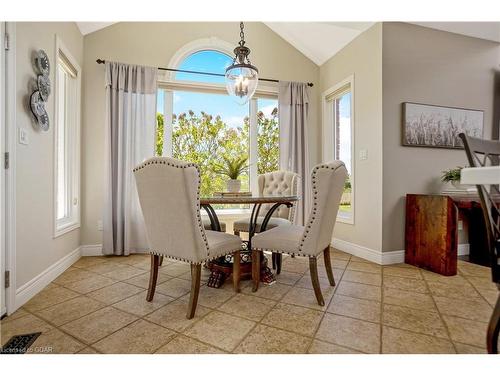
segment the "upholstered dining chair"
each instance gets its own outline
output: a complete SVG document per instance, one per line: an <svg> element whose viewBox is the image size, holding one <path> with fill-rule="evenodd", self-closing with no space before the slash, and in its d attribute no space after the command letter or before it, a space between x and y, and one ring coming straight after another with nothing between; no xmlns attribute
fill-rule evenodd
<svg viewBox="0 0 500 375"><path fill-rule="evenodd" d="M276 171L258 175L258 195L299 195L300 177L297 173L287 171ZM285 204L278 207L269 221L266 229L270 229L279 226L292 225L295 220L295 205L289 208ZM233 231L235 235L240 235L240 232L249 232L250 224L250 217L234 221L233 226ZM259 233L261 229L261 225L264 218L273 205L273 204L262 205L256 224L255 233ZM281 254L273 253L272 262L273 268L277 269L278 275L281 270Z"/></svg>
<svg viewBox="0 0 500 375"><path fill-rule="evenodd" d="M191 267L191 289L187 316L190 320L195 314L200 286L201 276L201 264L206 261L229 254L234 254L233 276L234 290L239 292L240 264L240 257L239 253L242 245L241 239L237 236L221 232L205 230L200 213L200 172L197 165L167 157L155 157L147 160L134 169L139 199L145 221L147 236L149 241L151 257L150 277L147 301L152 301L155 291L160 257L166 257L190 263Z"/></svg>
<svg viewBox="0 0 500 375"><path fill-rule="evenodd" d="M337 214L347 174L346 167L342 161L335 161L318 165L313 169L311 177L313 200L308 220L305 226L292 225L276 227L255 235L252 240L252 269L253 291L257 291L260 278L260 259L262 251L269 251L279 253L286 253L292 255L309 257L310 274L315 295L319 305L324 307L324 301L320 287L317 266L317 256L323 252L326 271L330 285L335 286L329 250Z"/></svg>
<svg viewBox="0 0 500 375"><path fill-rule="evenodd" d="M484 218L486 225L487 238L489 246L492 280L496 285L500 292L500 209L498 203L500 194L498 185L492 185L489 190L485 185L477 185L477 188L481 203ZM462 133L458 135L462 139L469 163L471 167L479 167L491 165L499 165L500 157L500 141L487 140L471 137ZM490 319L487 331L487 347L488 353L498 354L498 341L500 329L500 295L499 293L493 313Z"/></svg>

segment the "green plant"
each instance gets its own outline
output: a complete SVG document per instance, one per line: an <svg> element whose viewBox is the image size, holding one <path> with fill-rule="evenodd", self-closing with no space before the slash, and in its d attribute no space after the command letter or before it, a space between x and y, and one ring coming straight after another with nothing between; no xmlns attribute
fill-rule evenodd
<svg viewBox="0 0 500 375"><path fill-rule="evenodd" d="M224 164L219 164L215 166L214 170L216 173L228 176L230 179L235 180L242 174L245 173L248 167L247 161L248 157L243 155L238 157L232 158L227 157L223 155Z"/></svg>
<svg viewBox="0 0 500 375"><path fill-rule="evenodd" d="M441 180L444 182L460 181L460 177L461 169L464 167L457 167L455 168L443 171L442 172Z"/></svg>

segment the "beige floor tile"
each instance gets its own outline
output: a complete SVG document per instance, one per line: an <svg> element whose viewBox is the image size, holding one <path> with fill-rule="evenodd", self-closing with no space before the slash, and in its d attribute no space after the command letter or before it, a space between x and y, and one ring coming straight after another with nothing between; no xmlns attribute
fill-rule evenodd
<svg viewBox="0 0 500 375"><path fill-rule="evenodd" d="M311 308L317 310L325 311L329 303L333 296L333 286L328 290L322 289L322 293L325 304L324 306L320 306L317 301L313 290L295 287L290 290L283 298L280 302L301 306Z"/></svg>
<svg viewBox="0 0 500 375"><path fill-rule="evenodd" d="M128 284L122 282L119 282L87 294L90 297L109 305L113 304L126 298L136 294L144 290L144 289Z"/></svg>
<svg viewBox="0 0 500 375"><path fill-rule="evenodd" d="M147 291L145 291L127 298L112 305L114 307L121 310L135 315L142 316L149 314L167 304L175 300L173 298L156 292L151 302L146 301Z"/></svg>
<svg viewBox="0 0 500 375"><path fill-rule="evenodd" d="M137 262L133 264L133 267L144 270L145 271L150 271L150 269L151 263L149 258L147 259L145 259L140 262ZM166 264L163 265L166 266Z"/></svg>
<svg viewBox="0 0 500 375"><path fill-rule="evenodd" d="M39 311L36 314L45 320L56 326L59 326L79 318L83 316L98 310L106 306L105 304L94 299L84 296L80 296L53 306L47 308Z"/></svg>
<svg viewBox="0 0 500 375"><path fill-rule="evenodd" d="M477 347L465 344L459 343L455 343L455 346L458 354L487 354L487 350L484 348Z"/></svg>
<svg viewBox="0 0 500 375"><path fill-rule="evenodd" d="M362 352L357 351L353 349L348 348L314 339L308 351L309 354L362 354Z"/></svg>
<svg viewBox="0 0 500 375"><path fill-rule="evenodd" d="M88 346L78 352L75 354L100 354L99 352L90 346Z"/></svg>
<svg viewBox="0 0 500 375"><path fill-rule="evenodd" d="M133 266L146 262L149 264L151 259L150 254L131 254L127 256L120 256L118 260L121 264L125 264Z"/></svg>
<svg viewBox="0 0 500 375"><path fill-rule="evenodd" d="M99 256L85 256L80 258L77 262L73 264L73 267L80 268L87 268L92 267L99 264L102 264L108 261L105 257Z"/></svg>
<svg viewBox="0 0 500 375"><path fill-rule="evenodd" d="M170 341L155 352L157 354L222 354L227 353L212 346L205 344L186 336L182 335L178 335Z"/></svg>
<svg viewBox="0 0 500 375"><path fill-rule="evenodd" d="M89 271L103 275L104 274L115 271L119 269L128 266L119 263L115 259L119 257L112 257L110 258L106 257L107 260L112 259L112 261L108 261L100 264L96 264L92 266L85 268Z"/></svg>
<svg viewBox="0 0 500 375"><path fill-rule="evenodd" d="M290 272L284 271L280 271L282 272L278 275L274 275L276 276L276 282L288 285L293 285L302 277L301 274Z"/></svg>
<svg viewBox="0 0 500 375"><path fill-rule="evenodd" d="M415 279L402 277L392 276L384 274L383 279L383 286L397 289L410 291L415 292L428 294L429 292L427 288L426 284L424 280Z"/></svg>
<svg viewBox="0 0 500 375"><path fill-rule="evenodd" d="M301 277L299 281L295 284L295 288L296 287L313 290L312 282L310 277L307 273L305 275ZM322 290L329 291L333 291L335 287L331 286L327 277L319 277L320 286ZM334 278L338 281L341 277L342 276L337 274L339 274L339 272L335 272L338 269L334 269Z"/></svg>
<svg viewBox="0 0 500 375"><path fill-rule="evenodd" d="M417 309L432 311L437 311L433 300L430 294L417 293L409 291L391 288L383 287L383 299L384 303L401 306Z"/></svg>
<svg viewBox="0 0 500 375"><path fill-rule="evenodd" d="M28 315L29 313L28 311L22 308L20 308L12 314L3 318L0 323L0 325L22 317Z"/></svg>
<svg viewBox="0 0 500 375"><path fill-rule="evenodd" d="M359 283L378 286L382 285L382 277L380 274L350 270L346 270L342 276L342 280Z"/></svg>
<svg viewBox="0 0 500 375"><path fill-rule="evenodd" d="M298 306L281 303L278 303L264 318L262 321L263 324L290 331L306 336L313 336L320 322L323 315L321 311L314 310Z"/></svg>
<svg viewBox="0 0 500 375"><path fill-rule="evenodd" d="M347 266L349 262L348 260L344 259L338 259L334 258L330 260L333 268L336 268L344 270Z"/></svg>
<svg viewBox="0 0 500 375"><path fill-rule="evenodd" d="M176 278L171 279L156 286L156 292L157 292L176 298L180 297L190 292L191 286L191 282L189 281Z"/></svg>
<svg viewBox="0 0 500 375"><path fill-rule="evenodd" d="M326 313L321 323L316 336L317 339L359 350L366 353L379 353L380 349L380 325L334 314Z"/></svg>
<svg viewBox="0 0 500 375"><path fill-rule="evenodd" d="M55 328L41 334L30 347L28 350L27 354L70 354L75 353L83 349L86 345L76 340L70 336Z"/></svg>
<svg viewBox="0 0 500 375"><path fill-rule="evenodd" d="M147 272L142 274L123 281L123 282L137 286L146 289L148 289L149 285L150 274L151 273ZM160 272L159 271L157 281L157 285L169 280L173 278L172 277L167 275Z"/></svg>
<svg viewBox="0 0 500 375"><path fill-rule="evenodd" d="M382 353L387 354L437 354L456 353L452 343L448 340L411 332L394 328L383 326L382 331Z"/></svg>
<svg viewBox="0 0 500 375"><path fill-rule="evenodd" d="M48 307L68 300L79 296L79 294L66 288L57 286L56 287L46 288L36 295L26 303L23 307L25 310L32 311L38 311Z"/></svg>
<svg viewBox="0 0 500 375"><path fill-rule="evenodd" d="M96 349L103 353L125 354L130 353L143 354L152 353L172 339L176 334L175 332L144 320L138 320L94 344L93 345Z"/></svg>
<svg viewBox="0 0 500 375"><path fill-rule="evenodd" d="M273 307L276 303L275 301L267 299L256 297L250 295L239 293L219 307L219 309L217 310L230 314L251 320L258 321L262 319Z"/></svg>
<svg viewBox="0 0 500 375"><path fill-rule="evenodd" d="M394 266L385 266L384 269L384 275L402 277L410 278L415 279L421 279L423 278L421 274L420 269L414 268L410 268Z"/></svg>
<svg viewBox="0 0 500 375"><path fill-rule="evenodd" d="M252 284L242 289L242 293L252 295L258 297L270 299L275 300L279 300L287 293L293 288L288 285L277 283L270 285L264 285L261 283L257 291L252 293Z"/></svg>
<svg viewBox="0 0 500 375"><path fill-rule="evenodd" d="M499 296L499 291L489 290L478 289L477 291L492 307L495 306L497 300Z"/></svg>
<svg viewBox="0 0 500 375"><path fill-rule="evenodd" d="M309 264L304 262L302 262L298 259L301 257L295 257L297 258L292 258L288 259L282 263L282 270L284 271L297 273L301 273L301 274L305 272L309 269Z"/></svg>
<svg viewBox="0 0 500 375"><path fill-rule="evenodd" d="M93 291L110 285L116 283L116 280L111 279L97 274L93 274L93 276L82 280L69 283L64 286L69 289L70 289L79 293L85 294Z"/></svg>
<svg viewBox="0 0 500 375"><path fill-rule="evenodd" d="M201 284L206 284L211 274L210 270L202 266L201 271L201 276L200 281L201 279ZM185 273L180 274L177 278L185 280L191 282L191 273L190 271ZM232 285L232 282L231 275L225 282L221 288L230 284ZM163 275L168 276L170 276L165 273L163 273ZM160 274L162 274L161 271Z"/></svg>
<svg viewBox="0 0 500 375"><path fill-rule="evenodd" d="M188 329L186 330L185 335L227 351L232 351L237 345L250 331L254 327L255 323L245 319L234 317L230 315L215 311L208 314Z"/></svg>
<svg viewBox="0 0 500 375"><path fill-rule="evenodd" d="M465 299L449 298L436 296L434 298L438 309L442 314L454 316L478 321L489 322L493 309L483 298Z"/></svg>
<svg viewBox="0 0 500 375"><path fill-rule="evenodd" d="M380 301L381 299L381 287L377 286L363 284L346 281L342 280L338 286L336 292L338 294L358 298L362 298L371 300Z"/></svg>
<svg viewBox="0 0 500 375"><path fill-rule="evenodd" d="M433 295L451 298L477 298L480 296L477 292L470 284L462 285L457 285L439 282L427 281L429 289Z"/></svg>
<svg viewBox="0 0 500 375"><path fill-rule="evenodd" d="M346 260L350 260L352 256L349 254L339 250L335 249L331 249L330 252L332 260L333 259Z"/></svg>
<svg viewBox="0 0 500 375"><path fill-rule="evenodd" d="M122 281L145 273L146 272L145 270L134 267L128 265L124 265L118 269L108 272L102 275L118 281Z"/></svg>
<svg viewBox="0 0 500 375"><path fill-rule="evenodd" d="M133 322L137 317L135 316L110 307L107 307L102 309L81 318L61 326L61 329L87 344L91 344L103 338L116 331Z"/></svg>
<svg viewBox="0 0 500 375"><path fill-rule="evenodd" d="M211 311L211 310L203 306L197 305L195 316L189 320L186 317L188 307L188 303L180 300L177 300L170 303L143 318L145 319L178 332L182 332L195 323Z"/></svg>
<svg viewBox="0 0 500 375"><path fill-rule="evenodd" d="M271 327L262 325L258 325L238 346L235 350L235 353L258 354L256 353L267 354L287 353L291 354L296 353L306 353L308 346L312 339L300 335Z"/></svg>
<svg viewBox="0 0 500 375"><path fill-rule="evenodd" d="M380 323L381 315L381 306L380 302L364 299L355 298L337 294L335 294L327 310L329 312L350 317L368 321L376 323Z"/></svg>
<svg viewBox="0 0 500 375"><path fill-rule="evenodd" d="M177 277L184 274L189 273L190 276L190 265L187 263L173 263L175 264L170 264L165 267L162 267L160 270L161 273L164 273L173 277Z"/></svg>
<svg viewBox="0 0 500 375"><path fill-rule="evenodd" d="M461 318L443 315L443 319L448 327L451 339L456 342L467 344L483 348L486 347L486 341L487 323L473 321Z"/></svg>
<svg viewBox="0 0 500 375"><path fill-rule="evenodd" d="M370 263L374 263L370 261L363 258L359 257L352 255L354 256L351 256L350 260L354 262L359 262Z"/></svg>
<svg viewBox="0 0 500 375"><path fill-rule="evenodd" d="M494 282L493 283L491 277L482 277L468 276L470 277L466 277L466 278L472 285L478 289L497 291L499 290Z"/></svg>
<svg viewBox="0 0 500 375"><path fill-rule="evenodd" d="M1 345L4 345L12 336L32 333L39 332L43 333L55 328L32 314L27 314L17 319L6 322L1 321L0 328Z"/></svg>
<svg viewBox="0 0 500 375"><path fill-rule="evenodd" d="M361 262L353 262L351 260L347 266L347 270L376 273L381 273L382 269L383 268L379 265L373 263Z"/></svg>
<svg viewBox="0 0 500 375"><path fill-rule="evenodd" d="M463 275L471 276L484 277L489 277L491 273L491 271L489 267L482 266L477 264L470 263L470 262L459 261L458 264L458 268Z"/></svg>
<svg viewBox="0 0 500 375"><path fill-rule="evenodd" d="M444 276L430 271L422 270L421 274L426 281L434 282L438 282L451 285L461 286L465 285L469 285L469 283L466 278L460 275L450 276Z"/></svg>
<svg viewBox="0 0 500 375"><path fill-rule="evenodd" d="M447 339L448 337L446 329L437 312L421 310L399 306L384 304L383 309L383 324L393 327L407 330L418 333L421 333Z"/></svg>
<svg viewBox="0 0 500 375"><path fill-rule="evenodd" d="M209 308L214 309L220 306L227 301L236 294L232 288L226 288L222 289L212 288L205 285L200 288L198 300L198 304ZM180 299L189 302L189 293Z"/></svg>
<svg viewBox="0 0 500 375"><path fill-rule="evenodd" d="M70 267L52 282L58 285L63 286L67 284L93 277L95 274L84 269Z"/></svg>

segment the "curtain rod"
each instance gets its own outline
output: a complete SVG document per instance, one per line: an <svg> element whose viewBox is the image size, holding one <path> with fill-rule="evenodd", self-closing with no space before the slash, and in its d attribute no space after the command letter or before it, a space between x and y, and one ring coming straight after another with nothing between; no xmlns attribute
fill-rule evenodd
<svg viewBox="0 0 500 375"><path fill-rule="evenodd" d="M223 74L205 72L186 70L177 69L161 67L158 67L159 70L187 73L206 75L213 76L225 77L225 75ZM279 81L280 80L261 78L259 78L259 81L273 82L278 83ZM96 62L98 64L104 64L105 60L101 59L97 59ZM309 82L307 84L309 87L313 87L313 83Z"/></svg>

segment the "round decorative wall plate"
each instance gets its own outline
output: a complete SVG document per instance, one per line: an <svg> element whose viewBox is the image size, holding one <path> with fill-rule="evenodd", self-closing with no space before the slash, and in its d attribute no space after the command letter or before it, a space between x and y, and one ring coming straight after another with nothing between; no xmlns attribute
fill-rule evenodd
<svg viewBox="0 0 500 375"><path fill-rule="evenodd" d="M50 64L49 59L45 51L43 50L38 50L36 54L35 59L35 63L39 73L45 76L48 76L50 72Z"/></svg>
<svg viewBox="0 0 500 375"><path fill-rule="evenodd" d="M43 101L47 101L51 91L51 86L49 76L42 75L38 75L37 80L38 87L40 94L40 96Z"/></svg>
<svg viewBox="0 0 500 375"><path fill-rule="evenodd" d="M30 105L31 111L37 121L37 124L41 130L46 131L49 129L49 118L44 106L44 102L41 97L40 92L37 90L31 94L30 99Z"/></svg>

